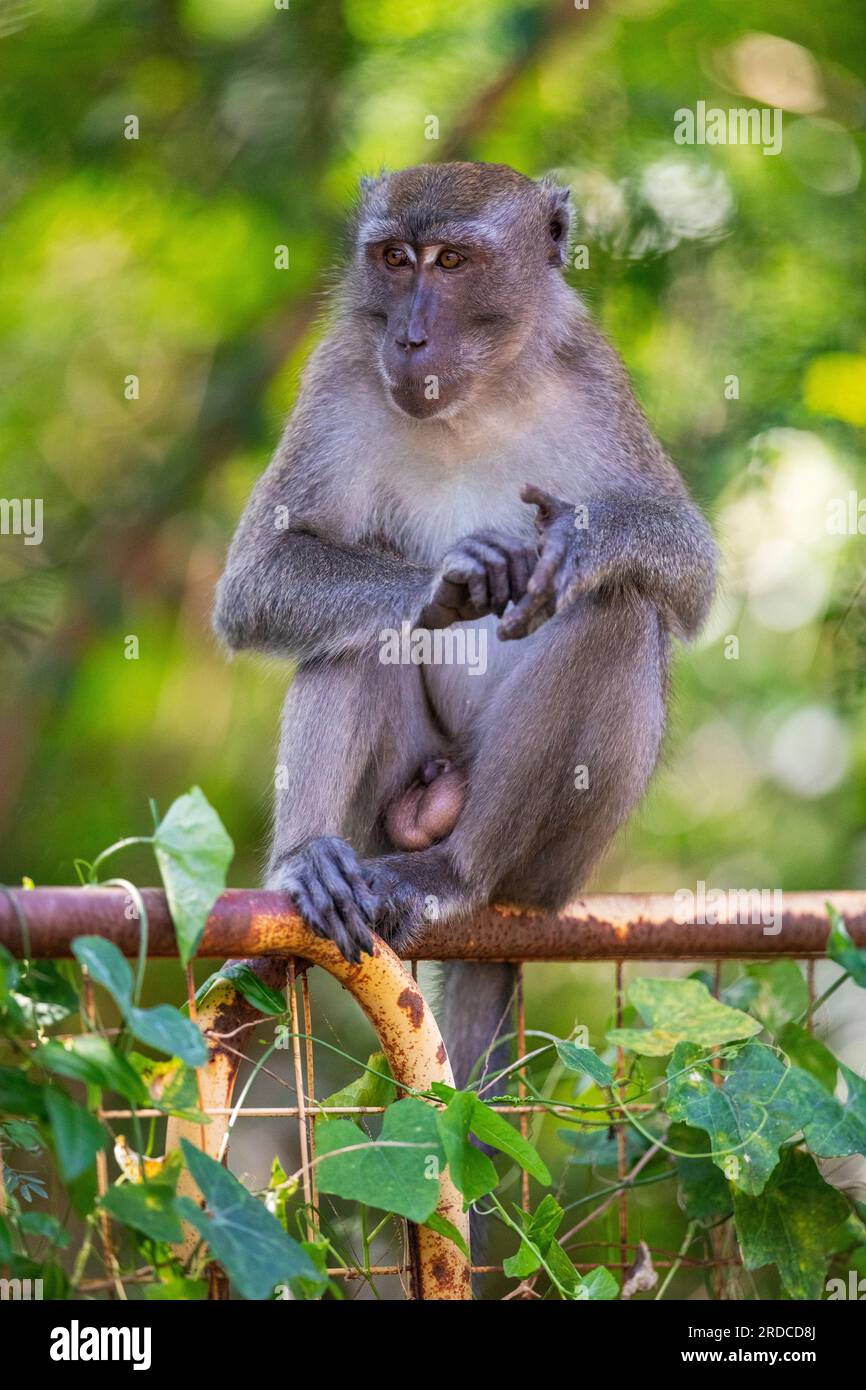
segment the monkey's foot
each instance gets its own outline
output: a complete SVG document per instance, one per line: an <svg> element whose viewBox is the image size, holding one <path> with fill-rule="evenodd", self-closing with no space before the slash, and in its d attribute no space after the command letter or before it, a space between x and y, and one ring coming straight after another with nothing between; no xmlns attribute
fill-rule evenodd
<svg viewBox="0 0 866 1390"><path fill-rule="evenodd" d="M292 898L298 912L316 935L333 941L347 960L359 964L362 952L372 953L373 945L371 930L384 915L385 901L371 884L371 878L352 848L341 838L328 836L312 840L300 850L283 858L270 873L267 886L272 890L284 892Z"/></svg>

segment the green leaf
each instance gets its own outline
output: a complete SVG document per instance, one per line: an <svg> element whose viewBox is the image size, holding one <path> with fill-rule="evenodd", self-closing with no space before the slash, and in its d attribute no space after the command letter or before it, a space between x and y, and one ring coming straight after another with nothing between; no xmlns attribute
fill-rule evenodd
<svg viewBox="0 0 866 1390"><path fill-rule="evenodd" d="M221 979L230 980L245 1000L260 1012L269 1016L279 1016L287 1011L288 1005L284 996L263 982L251 967L242 961L225 963L217 974L211 977L209 984Z"/></svg>
<svg viewBox="0 0 866 1390"><path fill-rule="evenodd" d="M17 962L5 946L0 945L0 1007L4 1006L11 996L12 992L16 987L20 978L20 968Z"/></svg>
<svg viewBox="0 0 866 1390"><path fill-rule="evenodd" d="M557 1041L556 1048L559 1059L568 1070L589 1075L599 1086L608 1087L612 1084L614 1073L592 1048L578 1046L571 1042Z"/></svg>
<svg viewBox="0 0 866 1390"><path fill-rule="evenodd" d="M714 1162L742 1191L759 1194L779 1160L780 1145L803 1130L813 1116L816 1099L830 1099L814 1079L794 1066L786 1068L767 1046L750 1040L727 1066L722 1085L716 1085L709 1063L699 1060L703 1050L689 1043L677 1046L668 1068L669 1087L666 1108L671 1118L706 1131Z"/></svg>
<svg viewBox="0 0 866 1390"><path fill-rule="evenodd" d="M98 1184L95 1161L77 1178L67 1181L66 1190L73 1208L77 1215L84 1218L93 1210L97 1195Z"/></svg>
<svg viewBox="0 0 866 1390"><path fill-rule="evenodd" d="M468 1259L470 1255L469 1248L462 1234L448 1219L435 1212L423 1224L428 1228L452 1241Z"/></svg>
<svg viewBox="0 0 866 1390"><path fill-rule="evenodd" d="M647 1056L665 1056L672 1052L677 1044L685 1041L698 1044L706 1050L730 1041L749 1037L760 1031L760 1024L753 1018L716 1000L701 982L693 979L655 979L639 978L633 982L629 990L629 999L650 1027L646 1030L630 1029L614 1029L607 1034L608 1041Z"/></svg>
<svg viewBox="0 0 866 1390"><path fill-rule="evenodd" d="M134 1036L141 1042L171 1056L176 1056L192 1067L202 1066L209 1056L207 1046L199 1027L169 1004L163 1004L147 1009L131 1007L126 1011L126 1021Z"/></svg>
<svg viewBox="0 0 866 1390"><path fill-rule="evenodd" d="M618 1163L618 1143L616 1129L612 1127L603 1128L599 1127L589 1131L561 1129L557 1131L557 1136L573 1150L567 1161L572 1165L599 1167L616 1167ZM626 1161L630 1163L649 1147L648 1141L636 1130L630 1126L626 1128L625 1143Z"/></svg>
<svg viewBox="0 0 866 1390"><path fill-rule="evenodd" d="M307 1253L281 1227L260 1201L251 1195L226 1168L182 1138L181 1144L188 1169L206 1200L208 1211L203 1211L189 1198L177 1198L177 1209L199 1232L243 1299L267 1300L277 1284L299 1278L319 1280L319 1272Z"/></svg>
<svg viewBox="0 0 866 1390"><path fill-rule="evenodd" d="M56 1218L47 1213L31 1211L21 1213L18 1219L19 1226L24 1233L48 1239L51 1243L59 1248L68 1247L70 1240L69 1234Z"/></svg>
<svg viewBox="0 0 866 1390"><path fill-rule="evenodd" d="M454 1092L446 1108L437 1114L438 1131L452 1180L468 1205L495 1189L499 1175L489 1157L469 1141L468 1137L475 1106L475 1096L470 1092Z"/></svg>
<svg viewBox="0 0 866 1390"><path fill-rule="evenodd" d="M809 1147L817 1157L843 1157L858 1153L866 1155L866 1081L841 1063L840 1069L847 1087L847 1098L841 1103L836 1096L821 1092L815 1098L809 1120L804 1129L804 1136Z"/></svg>
<svg viewBox="0 0 866 1390"><path fill-rule="evenodd" d="M86 969L92 980L106 989L124 1015L130 1005L133 987L133 973L127 961L114 943L101 937L92 935L76 938L72 943L72 951L81 966Z"/></svg>
<svg viewBox="0 0 866 1390"><path fill-rule="evenodd" d="M39 1153L43 1146L39 1132L35 1126L26 1121L9 1120L0 1126L0 1138L4 1137L9 1145L33 1153Z"/></svg>
<svg viewBox="0 0 866 1390"><path fill-rule="evenodd" d="M609 1301L615 1299L619 1296L619 1285L614 1275L604 1267L597 1267L583 1275L581 1281L582 1287L588 1289L588 1296L591 1301Z"/></svg>
<svg viewBox="0 0 866 1390"><path fill-rule="evenodd" d="M516 1252L504 1261L503 1270L509 1278L526 1278L545 1263L552 1268L566 1289L572 1290L577 1288L578 1276L572 1264L556 1244L555 1236L564 1215L563 1209L551 1194L546 1194L534 1212L529 1215L520 1208L515 1207L515 1213L527 1240L522 1240ZM562 1266L561 1254L565 1257L566 1266Z"/></svg>
<svg viewBox="0 0 866 1390"><path fill-rule="evenodd" d="M708 1135L702 1130L692 1128L685 1124L675 1123L670 1126L666 1142L675 1150L685 1150L700 1156L691 1158L675 1157L679 1183L680 1203L687 1218L706 1224L713 1224L730 1216L732 1211L732 1199L729 1185L720 1169L711 1158L705 1156L709 1146Z"/></svg>
<svg viewBox="0 0 866 1390"><path fill-rule="evenodd" d="M28 1024L35 1024L40 1027L48 1027L79 1010L78 996L55 962L38 960L29 962L26 970L21 976L13 997Z"/></svg>
<svg viewBox="0 0 866 1390"><path fill-rule="evenodd" d="M838 1068L837 1060L825 1045L806 1029L793 1021L788 1023L777 1033L777 1042L791 1062L810 1074L827 1090L831 1092L835 1090Z"/></svg>
<svg viewBox="0 0 866 1390"><path fill-rule="evenodd" d="M317 1136L318 1173L319 1187L323 1191L403 1216L423 1225L436 1208L439 1194L439 1176L445 1164L435 1110L423 1101L410 1097L396 1103L385 1112L380 1141L359 1141L358 1129L349 1121L336 1119L321 1127ZM329 1158L323 1156L344 1148L352 1151Z"/></svg>
<svg viewBox="0 0 866 1390"><path fill-rule="evenodd" d="M471 1124L471 1129L477 1138L508 1155L542 1184L549 1185L552 1180L549 1171L535 1148L524 1139L508 1120L475 1096Z"/></svg>
<svg viewBox="0 0 866 1390"><path fill-rule="evenodd" d="M169 1115L192 1120L198 1123L210 1123L211 1119L198 1109L198 1088L196 1072L175 1056L166 1061L160 1061L132 1051L128 1056L128 1061L140 1078L147 1094L147 1103Z"/></svg>
<svg viewBox="0 0 866 1390"><path fill-rule="evenodd" d="M234 853L234 845L215 810L211 807L200 788L196 787L174 802L154 834L154 847L177 937L181 961L184 966L194 957L203 934L208 914L225 887L226 873Z"/></svg>
<svg viewBox="0 0 866 1390"><path fill-rule="evenodd" d="M747 1268L756 1269L768 1264L776 1264L787 1293L793 1299L819 1299L823 1291L829 1256L826 1250L826 1233L845 1219L849 1208L844 1197L824 1181L811 1157L795 1149L788 1149L762 1194L754 1196L734 1190L734 1214L737 1233L744 1262Z"/></svg>
<svg viewBox="0 0 866 1390"><path fill-rule="evenodd" d="M806 1011L809 1001L807 984L800 966L793 960L782 960L766 964L753 964L746 967L748 976L757 983L757 991L750 1003L749 1010L773 1035L778 1034L788 1021L796 1018Z"/></svg>
<svg viewBox="0 0 866 1390"><path fill-rule="evenodd" d="M172 1277L162 1282L146 1285L143 1290L145 1299L149 1301L206 1301L208 1296L208 1281L191 1279L180 1277Z"/></svg>
<svg viewBox="0 0 866 1390"><path fill-rule="evenodd" d="M827 909L831 925L827 948L827 954L830 959L843 968L860 987L866 988L866 951L858 948L849 934L844 917L828 902Z"/></svg>
<svg viewBox="0 0 866 1390"><path fill-rule="evenodd" d="M349 1106L376 1107L387 1107L395 1101L397 1092L387 1058L383 1052L373 1052L367 1059L367 1069L359 1077L321 1102L322 1106L335 1107ZM337 1117L322 1115L316 1117L317 1126L330 1122ZM360 1125L363 1117L345 1117Z"/></svg>
<svg viewBox="0 0 866 1390"><path fill-rule="evenodd" d="M130 1227L153 1240L169 1243L179 1242L182 1238L182 1227L177 1213L175 1191L172 1186L155 1182L147 1182L139 1184L126 1184L109 1188L102 1199L101 1206L123 1225Z"/></svg>
<svg viewBox="0 0 866 1390"><path fill-rule="evenodd" d="M51 1040L41 1046L34 1054L36 1061L52 1073L118 1093L137 1105L144 1105L149 1099L144 1085L125 1057L115 1051L105 1038L92 1034L83 1034L65 1043Z"/></svg>
<svg viewBox="0 0 866 1390"><path fill-rule="evenodd" d="M0 1214L0 1266L7 1264L11 1258L13 1249L12 1242L12 1234L11 1229L6 1219Z"/></svg>
<svg viewBox="0 0 866 1390"><path fill-rule="evenodd" d="M44 1119L46 1113L43 1089L29 1081L20 1068L0 1067L0 1112L39 1119Z"/></svg>
<svg viewBox="0 0 866 1390"><path fill-rule="evenodd" d="M107 1136L101 1123L85 1109L74 1102L62 1090L53 1087L46 1089L45 1100L61 1173L65 1180L69 1181L80 1177L92 1164L96 1154L102 1149Z"/></svg>

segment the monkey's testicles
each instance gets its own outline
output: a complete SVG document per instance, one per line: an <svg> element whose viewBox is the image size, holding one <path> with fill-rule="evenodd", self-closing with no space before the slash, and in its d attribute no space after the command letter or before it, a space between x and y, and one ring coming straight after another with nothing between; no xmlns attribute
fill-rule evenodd
<svg viewBox="0 0 866 1390"><path fill-rule="evenodd" d="M443 759L425 766L420 777L389 806L385 814L385 829L391 843L397 850L424 850L451 833L458 821L465 801L467 787L465 774Z"/></svg>

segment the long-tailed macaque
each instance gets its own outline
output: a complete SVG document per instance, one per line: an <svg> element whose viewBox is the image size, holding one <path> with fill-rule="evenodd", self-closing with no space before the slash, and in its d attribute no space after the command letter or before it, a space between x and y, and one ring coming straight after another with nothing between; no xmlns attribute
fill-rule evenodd
<svg viewBox="0 0 866 1390"><path fill-rule="evenodd" d="M497 165L453 163L412 168L363 182L354 227L354 250L334 299L328 331L312 355L286 432L240 523L218 591L215 623L226 644L293 658L298 665L285 703L279 761L283 769L267 886L286 893L315 932L333 939L347 957L358 960L376 930L401 949L431 913L454 926L490 899L558 909L574 894L641 796L655 765L664 729L670 635L688 639L699 630L714 592L715 550L710 531L635 402L623 366L564 279L571 216L567 190ZM512 979L508 966L460 963L445 974L445 1036L458 1084L463 1084L507 1015ZM385 659L396 633L429 639L429 660ZM478 644L484 661L460 665L460 647L431 641L462 632Z"/></svg>

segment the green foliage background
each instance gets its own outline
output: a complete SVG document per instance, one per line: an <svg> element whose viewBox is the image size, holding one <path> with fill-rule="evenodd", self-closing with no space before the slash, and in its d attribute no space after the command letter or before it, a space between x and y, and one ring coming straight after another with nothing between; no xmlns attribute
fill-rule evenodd
<svg viewBox="0 0 866 1390"><path fill-rule="evenodd" d="M73 858L150 827L149 795L164 809L181 790L199 781L237 844L233 886L256 884L267 833L277 717L289 670L261 660L226 661L209 632L208 613L226 542L289 410L360 173L448 156L509 162L531 175L554 169L573 186L589 266L570 275L624 357L649 416L717 527L726 562L720 599L705 638L677 662L675 708L666 762L641 813L597 876L595 888L671 891L682 886L817 888L866 886L863 536L827 534L827 501L866 491L861 455L866 412L862 259L866 12L836 0L807 9L772 0L590 0L587 11L560 0L292 0L288 11L267 0L7 0L0 9L3 81L0 91L0 432L0 496L44 498L45 543L0 538L0 880L71 883ZM784 150L770 157L754 146L676 146L673 112L702 100L711 106L781 106ZM597 1022L579 968L537 975L533 1005L539 1024L566 1033L576 1016ZM140 377L140 400L124 399L127 375ZM289 247L290 269L274 269L274 248ZM141 121L138 140L123 138L130 113ZM129 635L139 638L138 660L124 656ZM152 864L142 857L138 882L153 880ZM729 376L738 377L739 399L724 395Z"/></svg>

